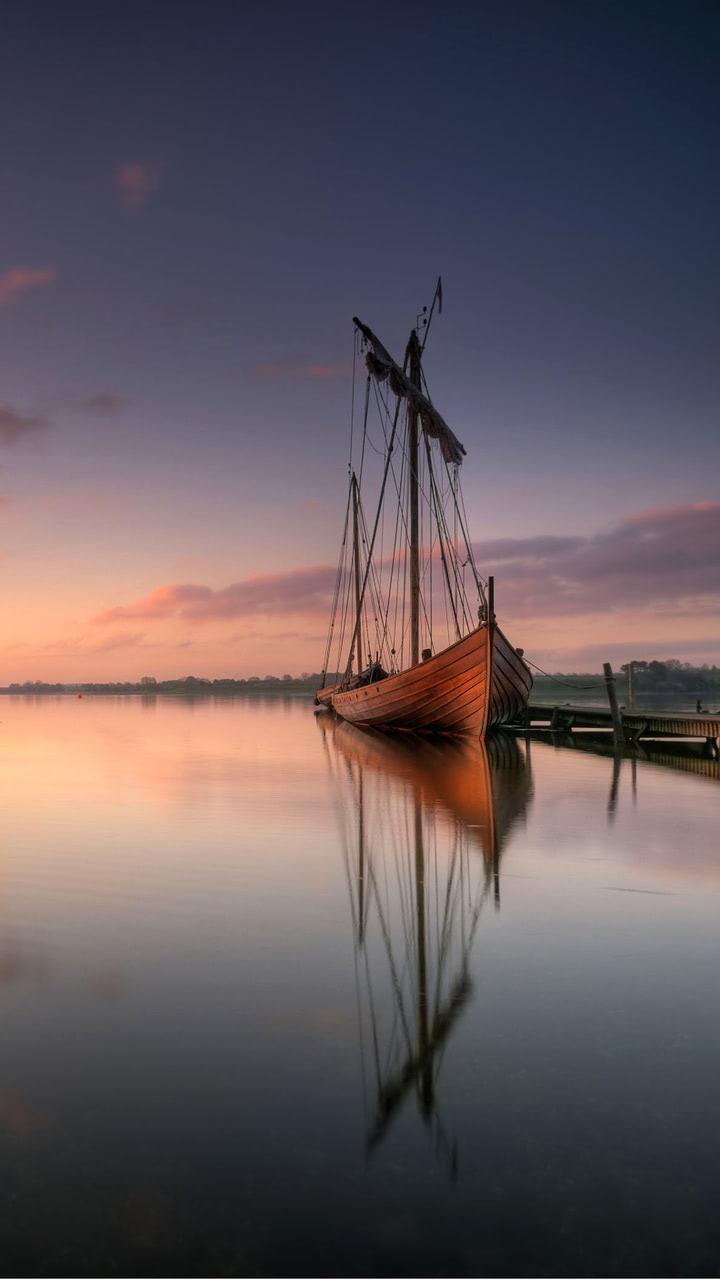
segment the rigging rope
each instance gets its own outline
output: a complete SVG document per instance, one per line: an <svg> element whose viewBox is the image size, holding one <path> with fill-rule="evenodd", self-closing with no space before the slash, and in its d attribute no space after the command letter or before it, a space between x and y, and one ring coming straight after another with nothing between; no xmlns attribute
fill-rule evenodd
<svg viewBox="0 0 720 1280"><path fill-rule="evenodd" d="M333 611L328 646L338 639L336 619L341 589L343 598L337 668L349 677L361 633L368 642L369 662L374 661L369 639L374 632L377 661L382 654L391 670L403 669L409 626L407 602L409 568L407 549L403 554L402 537L409 538L404 498L410 481L406 447L402 449L399 468L393 455L398 436L402 397L398 398L391 412L387 390L369 375L365 381L362 441L360 448L358 489L363 476L367 447L382 456L369 432L369 410L372 387L385 447L380 499L371 534L361 513L363 564L358 608L351 600L354 571L348 560L348 509L341 558L333 596ZM437 651L439 636L433 641L433 560L438 554L443 566L438 585L443 587L445 623L448 644L453 638L448 609L452 611L455 640L472 629L474 609L466 588L466 569L469 565L481 604L486 602L485 583L476 569L468 530L467 515L457 470L446 463L436 476L432 456L432 443L423 430L425 450L420 452L416 484L421 503L420 623L427 629L430 645ZM397 500L392 551L386 564L384 496L390 472ZM351 463L360 442L355 443L355 389L353 385L350 450ZM359 374L358 359L362 347L356 336L353 349L353 372ZM343 668L345 638L350 633L350 654ZM365 653L357 654L361 671L365 668ZM425 374L421 369L422 382L430 402ZM373 555L379 541L379 561ZM357 613L354 628L351 621L353 610ZM324 663L328 670L329 650ZM390 626L390 611L395 615Z"/></svg>
<svg viewBox="0 0 720 1280"><path fill-rule="evenodd" d="M445 524L444 513L441 503L438 498L436 481L432 469L429 453L429 444L426 438L425 444L428 455L431 494L435 495L435 511L438 530L438 540L441 558L446 580L449 598L455 623L456 638L460 637L460 631L455 603L449 577L444 544L441 528L441 517L443 525Z"/></svg>
<svg viewBox="0 0 720 1280"><path fill-rule="evenodd" d="M369 406L370 384L370 377L368 376L366 383L365 403L363 425L363 436L361 456L358 478L358 486L361 485L364 467L365 453L365 448L368 437L367 427Z"/></svg>
<svg viewBox="0 0 720 1280"><path fill-rule="evenodd" d="M605 688L605 680L598 681L588 684L577 684L560 678L545 671L532 661L524 654L523 660L526 664L532 667L540 673L556 683L572 688L582 689Z"/></svg>
<svg viewBox="0 0 720 1280"><path fill-rule="evenodd" d="M400 399L398 402L394 424L388 448L388 456L384 471L379 500L371 541L368 550L368 561L360 595L360 608L362 608L367 584L370 564L372 560L387 479L389 469L392 457L392 452L400 409ZM353 634L352 646L353 651L357 640L358 631L360 624L359 613ZM350 668L349 663L345 674L348 676Z"/></svg>
<svg viewBox="0 0 720 1280"><path fill-rule="evenodd" d="M355 329L353 335L352 385L351 390L351 410L350 433L350 442L348 471L352 474L353 441L354 433L354 418L356 378L355 374L356 368L356 357L358 345L357 332Z"/></svg>

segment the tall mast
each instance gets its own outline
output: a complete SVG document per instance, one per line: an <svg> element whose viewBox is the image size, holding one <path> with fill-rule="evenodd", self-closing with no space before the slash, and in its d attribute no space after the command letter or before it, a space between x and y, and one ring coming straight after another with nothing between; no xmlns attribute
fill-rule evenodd
<svg viewBox="0 0 720 1280"><path fill-rule="evenodd" d="M354 575L355 579L356 621L355 641L357 646L357 653L358 675L362 675L363 665L362 634L361 617L362 588L360 570L359 532L358 510L359 500L357 479L354 471L352 475L353 523Z"/></svg>
<svg viewBox="0 0 720 1280"><path fill-rule="evenodd" d="M408 407L409 511L410 567L410 593L411 615L410 619L411 665L417 665L419 661L419 616L420 594L419 550L419 413L413 401L409 399ZM407 350L409 380L420 390L421 386L420 360L421 354L417 332L415 328L411 333Z"/></svg>

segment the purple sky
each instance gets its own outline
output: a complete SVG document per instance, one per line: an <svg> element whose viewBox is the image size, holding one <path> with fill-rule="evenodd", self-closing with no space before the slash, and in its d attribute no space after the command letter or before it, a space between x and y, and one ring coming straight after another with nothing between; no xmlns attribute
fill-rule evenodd
<svg viewBox="0 0 720 1280"><path fill-rule="evenodd" d="M468 450L462 478L471 528L515 639L543 664L597 663L604 654L717 661L720 649L718 364L720 179L718 168L720 9L714 4L629 3L306 5L7 5L3 19L0 125L3 199L0 282L0 565L6 604L0 628L0 680L179 674L261 674L319 667L327 599L323 571L334 562L344 506L353 314L360 315L396 354L441 272L446 303L429 342L425 366L435 403Z"/></svg>

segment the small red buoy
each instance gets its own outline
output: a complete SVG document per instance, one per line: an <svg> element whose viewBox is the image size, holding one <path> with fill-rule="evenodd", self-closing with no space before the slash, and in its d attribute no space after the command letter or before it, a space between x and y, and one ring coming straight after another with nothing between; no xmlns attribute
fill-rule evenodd
<svg viewBox="0 0 720 1280"><path fill-rule="evenodd" d="M81 692L79 695L78 693L78 699L82 699L83 694L82 696Z"/></svg>

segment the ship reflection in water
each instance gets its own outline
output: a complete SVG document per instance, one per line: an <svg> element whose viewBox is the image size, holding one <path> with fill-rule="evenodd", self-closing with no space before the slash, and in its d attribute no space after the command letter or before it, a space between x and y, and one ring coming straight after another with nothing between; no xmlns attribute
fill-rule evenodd
<svg viewBox="0 0 720 1280"><path fill-rule="evenodd" d="M503 849L513 825L523 820L533 792L529 762L514 738L498 734L486 742L394 736L355 728L327 713L317 716L326 745L346 865L355 952L368 1151L379 1143L408 1095L414 1093L421 1116L431 1132L436 1150L455 1178L458 1165L457 1141L447 1133L438 1111L436 1084L445 1048L472 994L469 958L485 910L500 907L500 869Z"/></svg>
<svg viewBox="0 0 720 1280"><path fill-rule="evenodd" d="M2 1257L14 1275L716 1276L719 1266L717 1068L720 1061L718 763L673 742L616 757L610 741L495 737L486 743L395 738L316 718L306 700L38 699L5 698L0 717L3 852L0 908Z"/></svg>

